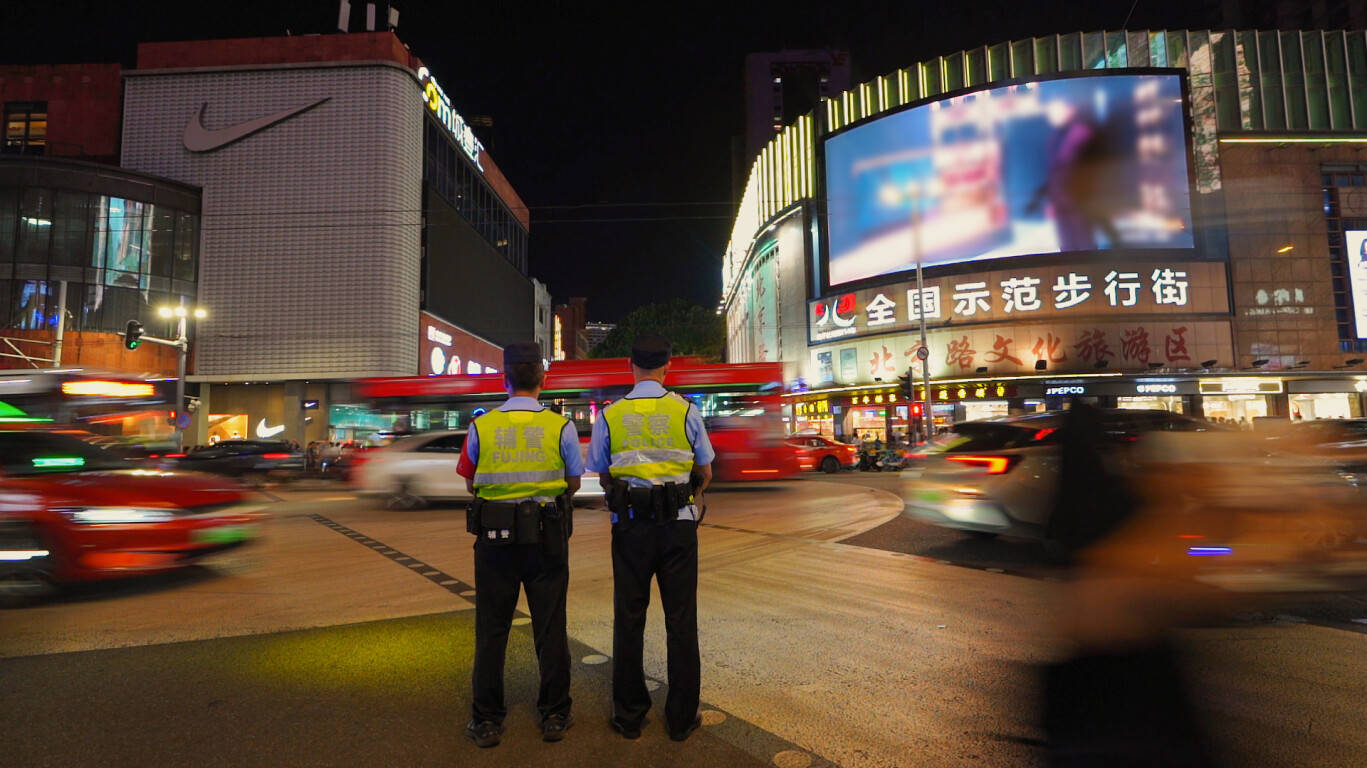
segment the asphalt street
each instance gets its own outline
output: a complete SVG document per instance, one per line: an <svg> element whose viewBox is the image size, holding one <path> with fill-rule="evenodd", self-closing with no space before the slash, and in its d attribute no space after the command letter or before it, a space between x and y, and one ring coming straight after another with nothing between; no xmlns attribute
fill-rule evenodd
<svg viewBox="0 0 1367 768"><path fill-rule="evenodd" d="M274 491L273 517L263 540L210 564L170 576L82 587L42 605L0 612L0 732L9 765L532 765L1025 766L1041 764L1038 721L1039 669L1067 652L1054 623L1062 576L1029 542L972 539L900 517L905 476L847 473L709 493L710 511L700 533L700 605L705 727L685 744L671 743L656 722L638 742L626 742L607 729L611 636L609 530L602 510L580 510L572 547L569 629L572 641L576 725L562 744L544 745L535 730L535 678L528 626L515 626L508 666L509 731L501 747L480 751L459 735L468 713L473 564L462 511L449 507L396 512L338 490ZM1339 595L1253 602L1177 635L1205 727L1227 765L1362 765L1367 746L1360 705L1367 683L1362 596ZM664 632L656 599L647 626L646 671L664 693Z"/></svg>

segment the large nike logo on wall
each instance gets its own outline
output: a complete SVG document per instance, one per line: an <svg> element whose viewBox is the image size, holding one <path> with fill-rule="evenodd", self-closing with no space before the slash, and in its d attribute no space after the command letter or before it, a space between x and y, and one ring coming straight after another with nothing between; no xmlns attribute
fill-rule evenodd
<svg viewBox="0 0 1367 768"><path fill-rule="evenodd" d="M210 152L241 140L283 121L312 109L328 101L331 97L325 97L315 102L302 106L292 108L273 114L239 123L235 125L217 129L207 129L203 123L203 117L208 102L203 103L187 124L184 133L184 146L188 151L200 153Z"/></svg>

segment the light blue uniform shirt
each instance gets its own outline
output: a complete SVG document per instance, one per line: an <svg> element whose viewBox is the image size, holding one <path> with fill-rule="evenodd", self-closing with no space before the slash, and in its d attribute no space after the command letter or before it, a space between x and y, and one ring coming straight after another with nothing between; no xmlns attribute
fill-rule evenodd
<svg viewBox="0 0 1367 768"><path fill-rule="evenodd" d="M710 465L715 458L715 452L710 443L701 414L694 404L690 403L686 414L685 433L693 448L695 466ZM587 453L587 468L604 476L611 467L610 444L607 420L600 415L594 425ZM663 385L653 380L645 380L638 383L625 399L654 398L665 396L667 392ZM678 520L698 520L698 512L694 504L679 509ZM624 481L633 486L646 487L651 485L650 481L634 477L623 477ZM608 483L603 486L606 492Z"/></svg>
<svg viewBox="0 0 1367 768"><path fill-rule="evenodd" d="M560 437L560 453L565 465L565 476L581 476L584 471L584 462L580 453L577 432L572 422L567 420ZM545 409L536 399L528 397L511 397L496 409L500 411L540 411ZM464 451L472 463L477 464L479 457L478 433L472 423L468 431L464 445Z"/></svg>

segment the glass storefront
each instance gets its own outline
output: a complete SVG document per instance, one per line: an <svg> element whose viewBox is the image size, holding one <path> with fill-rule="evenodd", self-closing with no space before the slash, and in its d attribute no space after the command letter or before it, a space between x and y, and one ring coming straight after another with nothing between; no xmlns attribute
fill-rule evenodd
<svg viewBox="0 0 1367 768"><path fill-rule="evenodd" d="M2 171L21 170L23 175L7 173L0 177L0 308L5 309L5 327L29 330L56 329L61 282L66 282L67 330L117 332L132 318L142 321L151 335L167 335L170 325L156 314L157 307L193 302L196 295L200 220L198 193L136 175L129 179L118 178L117 169L92 172L84 164L27 158L19 169L0 165ZM73 177L90 176L89 191L63 188ZM103 194L98 189L115 185L124 192ZM145 199L128 196L131 192L145 191Z"/></svg>
<svg viewBox="0 0 1367 768"><path fill-rule="evenodd" d="M1355 393L1333 393L1293 394L1289 396L1291 420L1299 418L1306 421L1320 419L1341 419L1356 418L1362 415L1359 396Z"/></svg>
<svg viewBox="0 0 1367 768"><path fill-rule="evenodd" d="M1179 414L1186 414L1185 397L1180 395L1155 395L1153 396L1117 397L1117 407L1124 409L1161 410Z"/></svg>
<svg viewBox="0 0 1367 768"><path fill-rule="evenodd" d="M1272 411L1268 403L1269 395L1251 394L1231 394L1227 395L1206 395L1202 398L1203 414L1207 420L1238 425L1242 427L1251 427L1255 419L1270 416Z"/></svg>
<svg viewBox="0 0 1367 768"><path fill-rule="evenodd" d="M860 406L847 409L844 420L844 435L857 441L866 440L880 440L886 442L887 438L887 431L886 427L887 407L866 407Z"/></svg>
<svg viewBox="0 0 1367 768"><path fill-rule="evenodd" d="M1003 418L1009 415L1008 401L1003 400L996 401L968 402L963 403L964 415L964 421L974 421Z"/></svg>

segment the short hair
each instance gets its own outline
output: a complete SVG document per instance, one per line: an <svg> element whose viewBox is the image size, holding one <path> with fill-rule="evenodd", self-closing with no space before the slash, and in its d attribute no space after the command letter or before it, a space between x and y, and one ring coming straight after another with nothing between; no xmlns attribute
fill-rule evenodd
<svg viewBox="0 0 1367 768"><path fill-rule="evenodd" d="M514 390L521 391L526 391L539 388L543 382L544 374L544 368L540 362L516 363L508 367L505 373L505 377Z"/></svg>

